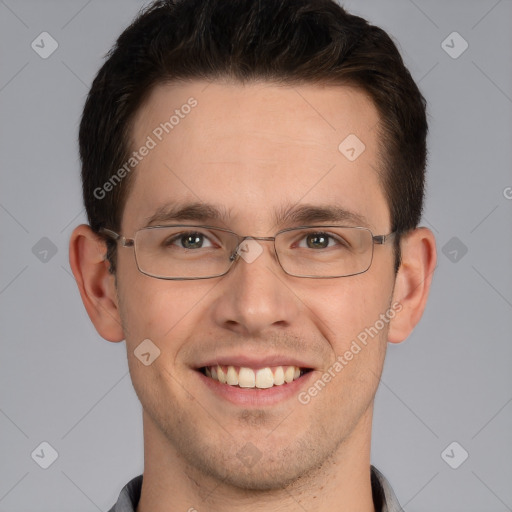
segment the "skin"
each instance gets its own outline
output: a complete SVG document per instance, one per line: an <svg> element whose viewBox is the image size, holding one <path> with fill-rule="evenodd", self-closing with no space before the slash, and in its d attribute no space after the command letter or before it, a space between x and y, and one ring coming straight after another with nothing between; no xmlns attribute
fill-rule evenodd
<svg viewBox="0 0 512 512"><path fill-rule="evenodd" d="M70 262L86 309L100 335L113 343L125 339L132 382L143 407L145 461L143 487L138 512L196 509L200 511L322 511L369 512L374 510L370 482L370 450L373 403L384 361L387 342L399 343L409 335L423 313L436 260L435 240L431 230L419 227L402 239L402 266L395 276L392 244L375 245L372 267L364 274L336 279L302 279L285 275L274 256L272 243L262 241L263 253L251 264L240 259L225 277L192 281L166 281L145 276L137 270L132 249L118 247L117 282L108 272L104 244L85 224L76 228L70 242ZM279 86L268 83L242 84L216 81L210 84L195 82L158 86L136 115L133 132L134 148L140 147L155 128L192 96L199 104L138 165L123 214L121 234L131 238L160 205L170 202L210 203L225 208L226 218L205 220L244 235L271 236L291 223L276 223L275 212L299 205L338 205L365 217L373 234L389 234L391 224L388 206L378 177L378 114L371 101L359 90L343 86ZM236 353L263 355L278 352L302 358L315 368L315 381L344 353L359 333L376 322L396 302L401 310L306 406L293 397L273 405L254 408L234 405L213 393L200 380L194 366L207 357ZM338 151L338 145L348 134L356 134L367 148L353 163ZM147 337L162 351L159 357L147 367L134 356L134 349ZM260 459L249 468L236 454L249 442L257 448Z"/></svg>

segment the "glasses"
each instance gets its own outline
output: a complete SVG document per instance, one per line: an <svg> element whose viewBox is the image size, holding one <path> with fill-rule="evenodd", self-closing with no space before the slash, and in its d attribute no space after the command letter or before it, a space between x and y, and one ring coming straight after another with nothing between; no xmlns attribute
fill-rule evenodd
<svg viewBox="0 0 512 512"><path fill-rule="evenodd" d="M217 227L189 225L160 225L147 227L137 231L132 240L103 227L100 232L121 243L122 247L133 247L137 267L140 272L151 277L168 280L187 280L215 278L227 274L234 264L241 257L247 262L252 262L263 251L257 241L273 241L275 257L285 273L291 276L303 278L334 278L345 277L364 273L370 268L373 258L374 244L384 244L394 237L396 232L385 235L373 235L370 229L364 227L328 226L306 226L281 230L273 237L263 237L241 236L229 230Z"/></svg>

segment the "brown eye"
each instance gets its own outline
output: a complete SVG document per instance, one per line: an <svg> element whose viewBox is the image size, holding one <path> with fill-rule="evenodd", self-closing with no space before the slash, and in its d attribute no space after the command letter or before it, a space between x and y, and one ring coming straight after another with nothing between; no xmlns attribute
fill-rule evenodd
<svg viewBox="0 0 512 512"><path fill-rule="evenodd" d="M307 235L306 240L307 247L313 249L321 249L325 248L329 246L329 242L330 236L324 233L315 233L313 234Z"/></svg>
<svg viewBox="0 0 512 512"><path fill-rule="evenodd" d="M162 245L166 248L176 248L176 247L184 249L193 250L212 247L212 243L206 235L200 232L182 232L166 238Z"/></svg>
<svg viewBox="0 0 512 512"><path fill-rule="evenodd" d="M204 236L199 233L192 233L184 235L180 238L180 242L182 246L186 249L197 249L202 247L204 242Z"/></svg>

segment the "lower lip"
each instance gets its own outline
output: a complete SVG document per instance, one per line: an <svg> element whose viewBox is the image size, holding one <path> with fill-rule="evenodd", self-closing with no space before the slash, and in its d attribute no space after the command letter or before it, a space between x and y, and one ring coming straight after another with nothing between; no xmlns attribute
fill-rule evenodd
<svg viewBox="0 0 512 512"><path fill-rule="evenodd" d="M299 378L289 383L265 389L253 388L242 388L225 384L206 376L199 371L195 370L201 380L209 389L222 398L238 406L251 407L257 407L274 405L298 395L301 389L308 384L314 372L310 371Z"/></svg>

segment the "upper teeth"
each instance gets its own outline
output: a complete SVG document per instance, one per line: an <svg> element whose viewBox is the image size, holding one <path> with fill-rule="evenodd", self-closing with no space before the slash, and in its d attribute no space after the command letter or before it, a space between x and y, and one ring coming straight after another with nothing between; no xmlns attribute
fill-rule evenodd
<svg viewBox="0 0 512 512"><path fill-rule="evenodd" d="M299 367L293 366L284 366L269 367L254 369L248 367L222 366L210 366L205 368L206 375L224 384L246 388L257 388L264 389L290 382L300 377L301 371Z"/></svg>

